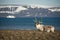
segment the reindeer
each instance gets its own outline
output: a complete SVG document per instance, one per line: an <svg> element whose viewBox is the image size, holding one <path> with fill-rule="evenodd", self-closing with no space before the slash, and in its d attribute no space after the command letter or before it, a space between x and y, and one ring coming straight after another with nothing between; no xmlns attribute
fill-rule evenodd
<svg viewBox="0 0 60 40"><path fill-rule="evenodd" d="M53 26L45 25L42 24L36 21L38 20L35 18L35 25L36 29L40 30L41 31L52 32L54 32L55 28Z"/></svg>

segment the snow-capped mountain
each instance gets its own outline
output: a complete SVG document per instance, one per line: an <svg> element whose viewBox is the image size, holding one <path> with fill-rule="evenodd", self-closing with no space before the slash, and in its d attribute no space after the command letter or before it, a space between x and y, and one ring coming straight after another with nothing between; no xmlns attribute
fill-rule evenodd
<svg viewBox="0 0 60 40"><path fill-rule="evenodd" d="M53 7L48 9L51 11L54 12L56 11L59 12L60 11L60 7Z"/></svg>
<svg viewBox="0 0 60 40"><path fill-rule="evenodd" d="M60 17L60 7L47 7L49 6L45 7L47 6L35 5L3 5L5 6L0 5L0 17L8 17L6 18L13 16L14 18L17 17L35 17L33 16L42 17Z"/></svg>

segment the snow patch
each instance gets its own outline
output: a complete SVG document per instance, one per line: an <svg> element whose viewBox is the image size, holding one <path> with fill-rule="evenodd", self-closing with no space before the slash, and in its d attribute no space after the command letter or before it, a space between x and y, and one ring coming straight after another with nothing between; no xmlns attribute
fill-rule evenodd
<svg viewBox="0 0 60 40"><path fill-rule="evenodd" d="M28 9L21 6L17 8L15 12L19 12L23 10L27 10Z"/></svg>
<svg viewBox="0 0 60 40"><path fill-rule="evenodd" d="M47 9L53 12L58 11L60 11L60 9Z"/></svg>

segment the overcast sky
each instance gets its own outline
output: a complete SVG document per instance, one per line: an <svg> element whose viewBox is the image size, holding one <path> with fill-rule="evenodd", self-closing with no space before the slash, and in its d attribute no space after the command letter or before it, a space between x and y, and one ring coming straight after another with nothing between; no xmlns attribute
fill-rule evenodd
<svg viewBox="0 0 60 40"><path fill-rule="evenodd" d="M27 5L32 4L41 5L52 6L56 6L60 7L60 0L0 0L0 4L16 4L21 5L19 4L23 5Z"/></svg>

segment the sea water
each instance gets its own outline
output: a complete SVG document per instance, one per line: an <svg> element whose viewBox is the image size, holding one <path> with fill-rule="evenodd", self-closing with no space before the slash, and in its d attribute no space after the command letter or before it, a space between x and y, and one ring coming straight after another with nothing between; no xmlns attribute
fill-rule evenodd
<svg viewBox="0 0 60 40"><path fill-rule="evenodd" d="M18 18L0 18L0 30L36 30L35 25L33 19L34 21L34 17L22 17ZM42 17L41 21L42 19L42 24L46 25L50 25L54 26L56 30L60 30L60 17ZM40 17L37 17L37 20L40 21Z"/></svg>

